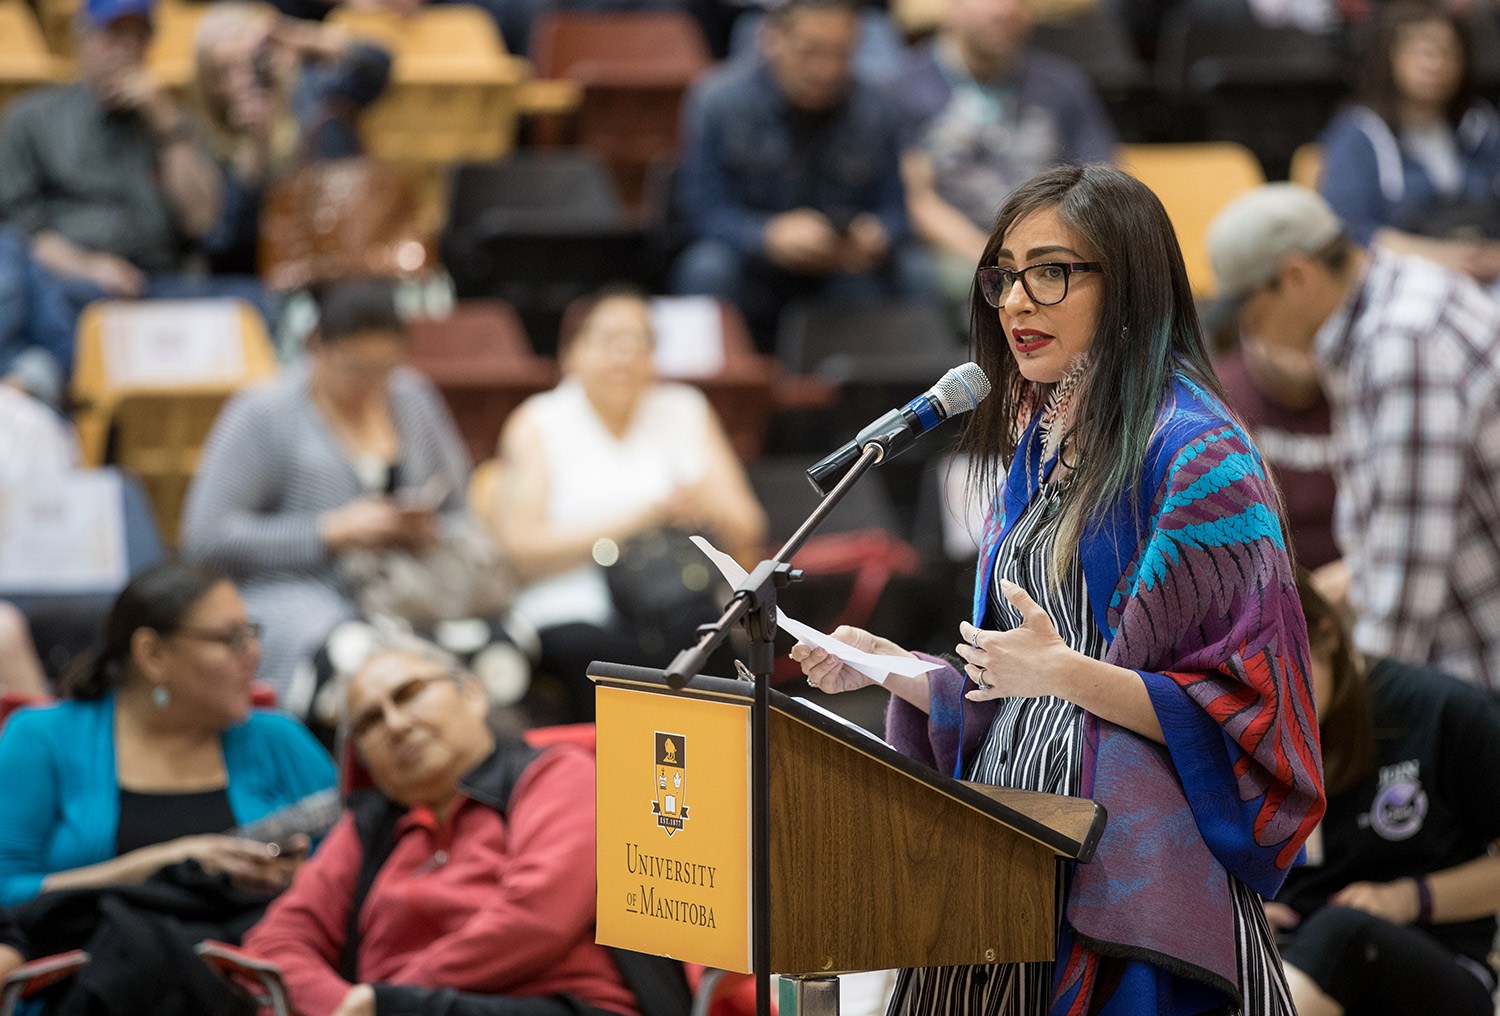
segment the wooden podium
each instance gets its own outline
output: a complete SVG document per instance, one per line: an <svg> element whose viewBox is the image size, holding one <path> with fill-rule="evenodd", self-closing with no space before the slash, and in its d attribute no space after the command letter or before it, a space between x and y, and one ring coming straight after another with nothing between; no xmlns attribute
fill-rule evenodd
<svg viewBox="0 0 1500 1016"><path fill-rule="evenodd" d="M761 905L769 920L769 971L796 979L883 968L1050 960L1054 957L1058 859L1088 862L1104 828L1105 811L1090 800L991 787L949 779L901 755L876 737L811 704L770 690L768 863ZM597 697L599 929L600 943L746 973L755 969L756 912L750 748L752 683L699 676L673 692L658 671L596 662L591 668Z"/></svg>

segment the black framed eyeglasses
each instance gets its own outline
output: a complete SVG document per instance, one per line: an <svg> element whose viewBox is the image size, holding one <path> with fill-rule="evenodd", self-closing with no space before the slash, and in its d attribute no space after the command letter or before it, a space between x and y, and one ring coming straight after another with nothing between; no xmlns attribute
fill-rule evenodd
<svg viewBox="0 0 1500 1016"><path fill-rule="evenodd" d="M258 643L262 636L263 625L252 622L219 631L203 629L183 628L170 632L170 637L183 638L225 645L231 652L238 654L244 652L252 642Z"/></svg>
<svg viewBox="0 0 1500 1016"><path fill-rule="evenodd" d="M981 294L990 307L1000 308L1008 297L1018 278L1030 299L1039 306L1051 306L1062 302L1067 296L1071 274L1082 272L1102 273L1103 267L1100 262L1043 262L1020 269L1009 269L992 266L980 267L977 271L977 283Z"/></svg>

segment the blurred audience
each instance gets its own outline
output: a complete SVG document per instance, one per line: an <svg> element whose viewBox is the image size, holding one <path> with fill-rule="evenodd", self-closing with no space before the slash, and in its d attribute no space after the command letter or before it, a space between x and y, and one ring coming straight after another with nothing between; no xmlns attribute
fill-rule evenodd
<svg viewBox="0 0 1500 1016"><path fill-rule="evenodd" d="M1500 114L1477 94L1473 53L1464 20L1430 3L1399 2L1382 12L1368 53L1356 103L1333 120L1321 139L1323 161L1320 188L1357 242L1422 256L1491 284L1500 278Z"/></svg>
<svg viewBox="0 0 1500 1016"><path fill-rule="evenodd" d="M1333 530L1336 485L1332 474L1336 453L1330 407L1321 387L1317 364L1310 352L1296 352L1243 336L1237 346L1215 357L1214 366L1229 405L1249 429L1263 460L1271 467L1282 495L1285 517L1292 536L1296 562L1315 570L1336 561L1340 556Z"/></svg>
<svg viewBox="0 0 1500 1016"><path fill-rule="evenodd" d="M429 550L468 519L465 496L470 464L451 417L431 383L403 364L408 350L407 331L397 312L391 283L381 280L360 280L332 285L322 297L320 319L307 358L266 385L237 394L222 412L207 442L184 508L183 552L232 574L266 633L259 677L281 695L286 709L305 714L314 689L290 687L295 669L310 659L335 626L358 615L349 564L369 553Z"/></svg>
<svg viewBox="0 0 1500 1016"><path fill-rule="evenodd" d="M0 798L0 904L16 905L45 892L137 883L173 863L192 859L207 872L221 872L242 888L266 893L284 888L308 848L305 840L282 851L225 833L334 784L334 766L309 734L289 717L250 708L250 687L258 655L258 633L233 585L217 572L166 562L136 576L119 596L106 623L102 649L67 677L64 703L17 710L0 733L0 782L8 789Z"/></svg>
<svg viewBox="0 0 1500 1016"><path fill-rule="evenodd" d="M1319 719L1328 804L1315 848L1310 843L1307 864L1293 869L1275 902L1266 903L1267 919L1283 933L1281 952L1299 1016L1440 1012L1454 1016L1490 1016L1496 977L1488 962L1500 901L1500 858L1490 851L1500 834L1500 715L1492 699L1437 670L1360 657L1330 606L1315 592L1305 571L1298 585L1310 632L1310 671Z"/></svg>
<svg viewBox="0 0 1500 1016"><path fill-rule="evenodd" d="M348 742L375 785L352 796L348 811L295 881L246 938L246 950L279 966L295 1009L306 1016L368 1016L378 1012L518 1016L634 1016L639 1006L605 948L595 944L595 763L587 751L566 744L539 751L489 728L484 690L450 657L429 643L394 641L368 657L347 687Z"/></svg>
<svg viewBox="0 0 1500 1016"><path fill-rule="evenodd" d="M391 55L378 45L359 41L337 26L282 17L269 4L226 0L210 5L199 23L195 44L195 98L205 117L211 150L227 169L220 221L204 241L220 271L255 272L258 221L265 190L306 160L357 156L362 151L356 128L358 113L380 96L390 78Z"/></svg>
<svg viewBox="0 0 1500 1016"><path fill-rule="evenodd" d="M1490 689L1500 687L1500 482L1500 311L1500 305L1469 278L1429 261L1352 243L1329 204L1312 191L1289 184L1269 184L1231 201L1210 226L1207 244L1224 300L1237 309L1240 328L1253 342L1315 358L1338 441L1336 523L1349 603L1355 614L1354 643L1361 652L1441 669Z"/></svg>
<svg viewBox="0 0 1500 1016"><path fill-rule="evenodd" d="M790 0L768 13L756 58L732 61L693 89L685 105L680 183L683 206L696 240L673 266L675 292L723 297L740 306L762 346L769 345L781 308L797 298L863 305L898 296L925 296L931 291L930 274L910 246L899 165L899 118L888 95L853 74L852 61L860 29L853 0Z"/></svg>
<svg viewBox="0 0 1500 1016"><path fill-rule="evenodd" d="M649 538L670 528L709 533L721 548L748 563L759 559L768 523L711 407L697 388L655 380L652 362L654 340L648 302L631 292L605 292L584 314L575 332L563 335L560 354L564 378L556 389L528 399L512 414L501 437L502 489L493 523L523 583L515 599L515 614L541 633L541 667L568 684L578 718L593 717L593 692L585 670L592 659L647 666L663 666L692 642L696 625L714 618L685 613L657 625L627 620L612 597L603 567L631 550L632 539Z"/></svg>
<svg viewBox="0 0 1500 1016"><path fill-rule="evenodd" d="M1110 118L1084 73L1063 58L1027 47L1033 21L1026 0L950 0L940 35L913 51L896 86L907 117L906 151L901 162L913 233L935 253L943 296L950 306L963 308L965 322L975 268L998 209L1012 190L1039 172L1058 163L1112 162L1117 138Z"/></svg>
<svg viewBox="0 0 1500 1016"><path fill-rule="evenodd" d="M189 260L218 220L223 202L222 174L186 111L147 73L143 60L152 35L153 0L86 0L76 16L76 43L82 81L27 93L10 105L0 130L0 218L16 231L0 243L0 301L14 306L0 309L0 375L9 372L17 355L27 347L45 353L59 379L71 370L76 317L86 302L105 298L205 296L239 296L268 311L267 297L254 279L189 275Z"/></svg>

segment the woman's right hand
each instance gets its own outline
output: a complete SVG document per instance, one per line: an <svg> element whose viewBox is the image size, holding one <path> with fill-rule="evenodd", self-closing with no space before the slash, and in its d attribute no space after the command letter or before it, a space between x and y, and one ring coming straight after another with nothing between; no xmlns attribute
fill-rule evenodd
<svg viewBox="0 0 1500 1016"><path fill-rule="evenodd" d="M798 663L810 687L829 694L853 690L878 683L825 650L799 642L790 649L789 656ZM831 633L832 637L857 649L874 654L910 657L914 655L895 643L859 628L845 625L837 628Z"/></svg>
<svg viewBox="0 0 1500 1016"><path fill-rule="evenodd" d="M304 836L291 850L283 850L276 845L224 834L204 834L179 838L160 845L163 866L187 860L195 860L206 872L226 874L237 887L250 892L272 894L284 890L308 851Z"/></svg>
<svg viewBox="0 0 1500 1016"><path fill-rule="evenodd" d="M361 497L323 515L320 528L325 545L335 553L351 550L383 550L393 546L405 538L406 526L400 511L388 499L381 497Z"/></svg>

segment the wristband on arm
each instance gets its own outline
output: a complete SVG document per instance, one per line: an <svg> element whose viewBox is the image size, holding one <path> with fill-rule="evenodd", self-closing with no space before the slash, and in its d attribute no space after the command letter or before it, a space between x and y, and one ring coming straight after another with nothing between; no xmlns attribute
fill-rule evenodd
<svg viewBox="0 0 1500 1016"><path fill-rule="evenodd" d="M1414 923L1419 926L1427 926L1432 923L1433 911L1433 903L1431 891L1426 876L1419 875L1413 878L1418 900L1418 912Z"/></svg>

